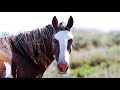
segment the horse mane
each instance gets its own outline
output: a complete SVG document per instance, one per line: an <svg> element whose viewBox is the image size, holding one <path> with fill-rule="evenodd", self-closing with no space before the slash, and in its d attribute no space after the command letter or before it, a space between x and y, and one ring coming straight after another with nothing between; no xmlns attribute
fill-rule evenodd
<svg viewBox="0 0 120 90"><path fill-rule="evenodd" d="M34 61L34 63L36 63L37 65L38 62L44 64L42 65L48 66L49 62L50 62L49 59L46 54L48 52L47 49L48 46L47 45L48 43L50 49L50 43L52 46L51 42L52 44L52 36L54 32L52 31L54 30L51 24L48 25L42 28L38 28L30 31L28 31L21 33L17 34L19 35L13 36L8 37L9 41L11 46L15 48L14 49L22 55L27 59Z"/></svg>

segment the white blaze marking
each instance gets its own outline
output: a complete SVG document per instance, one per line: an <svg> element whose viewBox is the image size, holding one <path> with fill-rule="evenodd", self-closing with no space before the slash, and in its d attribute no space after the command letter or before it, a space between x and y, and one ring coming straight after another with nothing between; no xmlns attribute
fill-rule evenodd
<svg viewBox="0 0 120 90"><path fill-rule="evenodd" d="M69 63L69 58L70 56L68 50L67 52L67 47L68 41L69 39L73 39L73 35L68 31L66 30L64 31L59 31L59 32L55 34L55 40L56 38L59 42L60 50L59 56L58 63L64 63L65 65L66 61L68 65Z"/></svg>
<svg viewBox="0 0 120 90"><path fill-rule="evenodd" d="M4 64L6 68L6 78L10 76L11 74L11 65L10 67L9 63L4 62Z"/></svg>

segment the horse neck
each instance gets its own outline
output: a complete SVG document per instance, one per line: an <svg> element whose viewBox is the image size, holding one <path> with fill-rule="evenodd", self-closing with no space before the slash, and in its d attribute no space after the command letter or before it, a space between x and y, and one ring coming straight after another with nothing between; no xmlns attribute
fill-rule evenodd
<svg viewBox="0 0 120 90"><path fill-rule="evenodd" d="M41 29L40 33L43 35L42 42L39 43L43 43L44 40L44 44L43 47L45 48L41 48L42 53L41 51L41 53L45 54L42 56L46 56L47 57L45 58L50 60L50 64L54 59L52 51L52 40L54 31L52 26L51 25L47 25L47 26ZM42 34L43 33L45 34Z"/></svg>
<svg viewBox="0 0 120 90"><path fill-rule="evenodd" d="M43 58L43 64L39 65L35 65L36 64L32 65L36 67L37 66L41 69L38 70L42 70L38 72L40 72L39 75L42 76L46 70L49 65L51 64L54 59L53 55L52 54L52 37L53 31L49 32L47 32L47 30L43 28L44 29L40 30L39 29L36 31L31 31L30 34L25 34L27 37L27 35L31 35L31 36L26 38L26 39L32 37L33 35L33 38L35 38L35 39L31 39L32 40L27 39L29 40L25 42L29 42L29 44L25 43L27 44L23 44L24 45L28 45L25 47L29 47L30 45L34 45L34 49L35 47L38 52L39 50L39 53L45 58ZM20 35L20 39L22 36L19 34L16 36L9 37L9 39L10 45L14 53L15 53L19 51L18 47L16 43L20 42L18 43L21 44L19 43L23 40L19 39L19 37ZM37 39L41 39L36 41L38 42L34 42L34 41L36 38L37 36ZM42 58L40 57L36 58L39 60ZM41 47L38 47L37 48L36 44L39 44L37 45ZM32 46L30 49L33 50L34 50ZM34 54L35 54L35 52L33 53L32 51L31 55ZM44 63L45 63L48 62L45 66ZM24 51L23 54L26 54ZM44 62L45 61L44 59L46 59L46 62ZM34 33L36 33L37 34L34 35ZM44 40L44 45L41 44L43 44L43 43ZM44 35L42 34L43 32L44 34ZM20 45L19 46L23 45L22 44ZM19 53L23 53L21 52L19 52ZM34 69L35 71L37 70L35 69ZM41 46L39 45L43 45ZM38 33L37 32L38 32L40 33Z"/></svg>

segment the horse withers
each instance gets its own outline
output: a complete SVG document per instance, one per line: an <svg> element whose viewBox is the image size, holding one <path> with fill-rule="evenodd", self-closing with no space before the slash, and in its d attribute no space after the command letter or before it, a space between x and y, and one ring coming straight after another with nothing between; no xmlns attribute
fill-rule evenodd
<svg viewBox="0 0 120 90"><path fill-rule="evenodd" d="M13 78L41 78L48 67L52 62L55 59L57 61L57 65L58 73L61 74L66 74L69 67L70 58L70 54L72 49L72 46L73 36L70 30L73 25L73 18L74 17L70 16L68 21L66 25L64 22L59 23L55 15L52 20L52 24L46 25L45 27L41 28L37 28L37 29L21 33L17 34L19 35L14 35L6 37L0 38L0 78L8 78L11 74Z"/></svg>

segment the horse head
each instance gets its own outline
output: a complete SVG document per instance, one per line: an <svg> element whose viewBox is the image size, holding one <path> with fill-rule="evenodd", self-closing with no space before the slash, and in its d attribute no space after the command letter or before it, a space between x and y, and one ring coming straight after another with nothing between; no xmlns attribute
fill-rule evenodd
<svg viewBox="0 0 120 90"><path fill-rule="evenodd" d="M53 53L57 62L57 67L59 74L66 74L68 70L69 66L70 59L70 55L72 48L73 36L71 32L70 31L73 25L73 18L74 17L70 16L66 25L64 22L58 23L58 21L55 15L52 20L52 24L54 28L53 42L52 47L53 45Z"/></svg>

